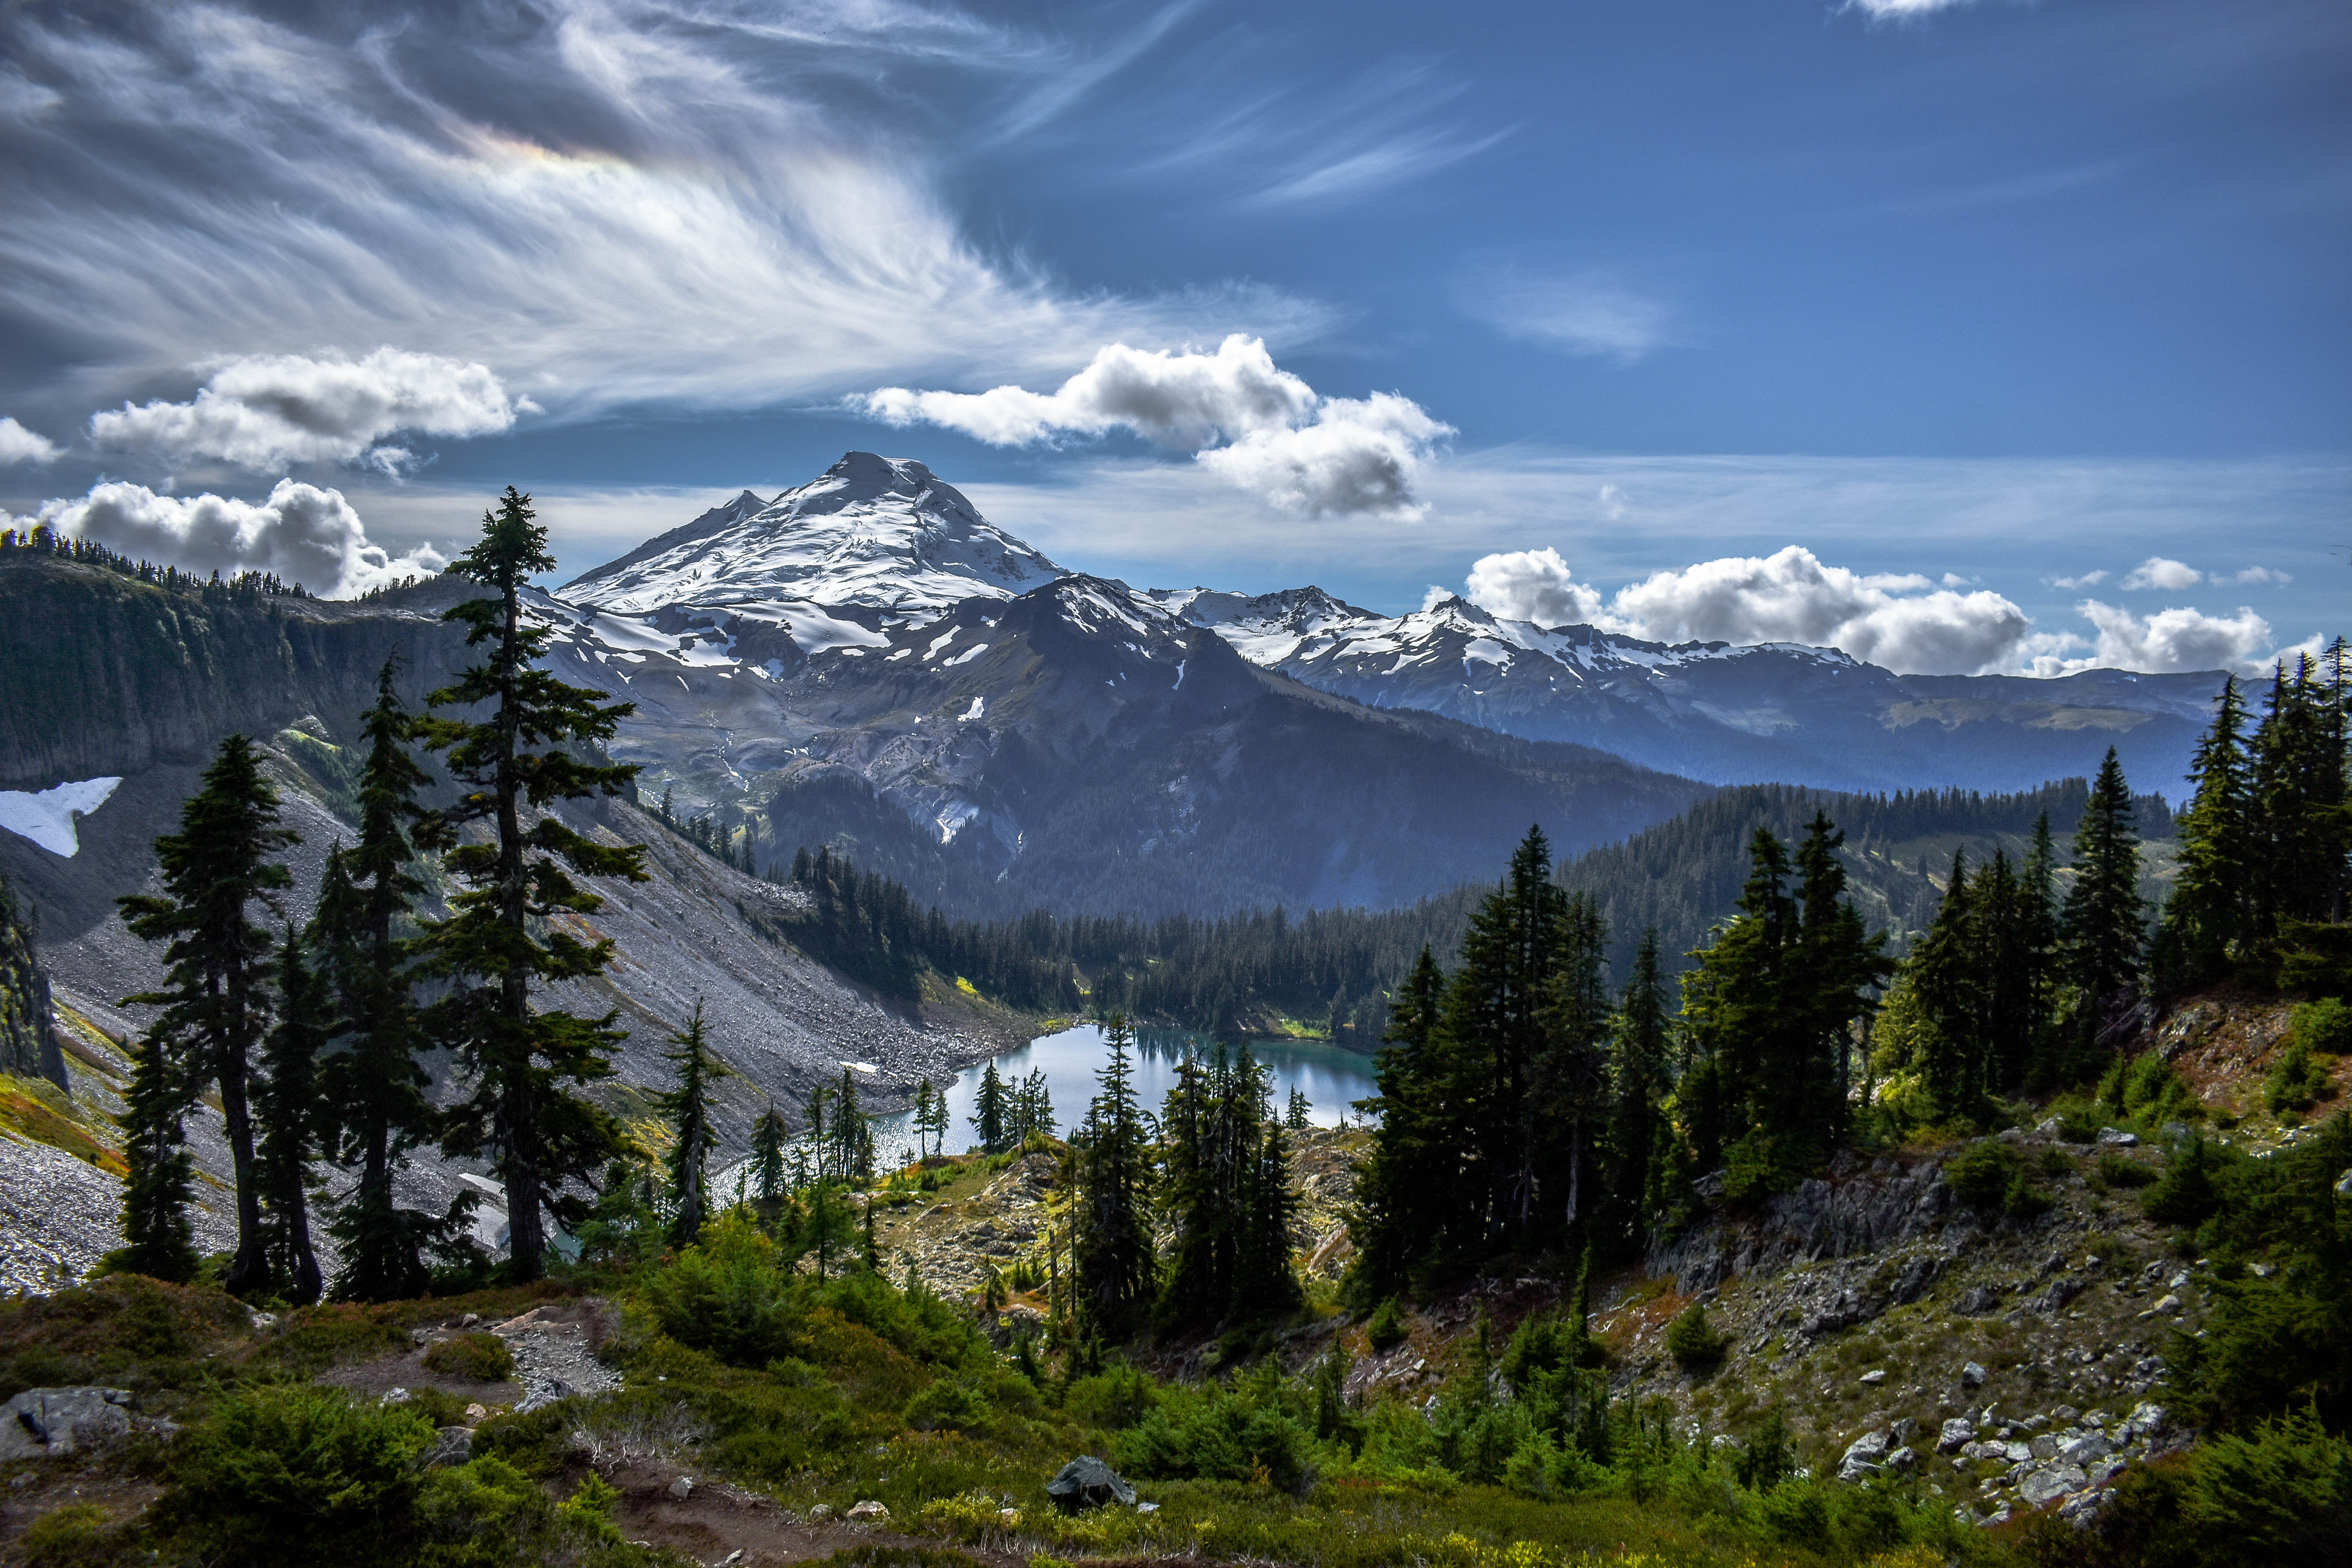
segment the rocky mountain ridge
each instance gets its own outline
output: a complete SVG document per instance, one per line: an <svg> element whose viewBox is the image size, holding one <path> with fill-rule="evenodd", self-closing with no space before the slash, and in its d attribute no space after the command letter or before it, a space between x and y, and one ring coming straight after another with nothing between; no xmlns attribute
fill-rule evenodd
<svg viewBox="0 0 2352 1568"><path fill-rule="evenodd" d="M2162 676L2100 669L2060 678L1897 675L1836 650L1793 644L1654 643L1583 625L1549 627L1497 616L1454 595L1403 616L1367 612L1311 587L1252 596L1198 590L1152 590L1149 597L1219 633L1255 663L1377 708L1415 708L1528 738L1588 744L1656 769L1720 784L1775 782L1850 791L1946 786L2011 792L2094 771L2107 744L2116 745L2130 776L2170 790L2182 773L2221 684L2221 671Z"/></svg>

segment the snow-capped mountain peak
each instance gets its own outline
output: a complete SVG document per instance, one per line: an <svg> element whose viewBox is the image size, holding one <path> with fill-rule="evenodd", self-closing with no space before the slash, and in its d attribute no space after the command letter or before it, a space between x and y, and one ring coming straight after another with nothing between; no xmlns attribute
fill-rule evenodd
<svg viewBox="0 0 2352 1568"><path fill-rule="evenodd" d="M558 594L569 602L625 615L643 615L669 606L736 607L790 602L872 608L897 616L934 614L961 600L977 596L1008 598L1066 575L1055 563L988 522L963 495L919 462L851 451L814 481L764 503L751 491L568 583Z"/></svg>

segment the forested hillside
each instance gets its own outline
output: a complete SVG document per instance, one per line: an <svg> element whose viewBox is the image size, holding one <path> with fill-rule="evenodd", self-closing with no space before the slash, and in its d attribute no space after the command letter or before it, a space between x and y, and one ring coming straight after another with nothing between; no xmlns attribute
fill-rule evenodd
<svg viewBox="0 0 2352 1568"><path fill-rule="evenodd" d="M1398 910L1262 910L1223 918L1058 917L1043 910L1010 921L957 921L919 907L904 888L823 848L796 856L789 879L816 894L812 918L794 938L813 953L897 995L917 995L925 968L1031 1011L1123 1012L1226 1034L1305 1029L1371 1050L1386 1026L1388 998L1424 946L1451 963L1488 885L1475 881ZM1956 851L1983 862L1997 849L2021 862L2042 819L2060 838L2071 837L2089 799L2087 783L2071 779L2016 796L1947 791L1853 796L1769 785L1722 791L1672 821L1558 866L1558 884L1594 901L1607 930L1602 956L1613 974L1626 974L1644 932L1654 929L1661 972L1670 980L1686 967L1712 925L1734 912L1747 872L1749 838L1759 826L1793 839L1814 813L1824 810L1848 836L1839 852L1852 900L1898 954L1932 921ZM2161 797L2147 794L2133 800L2151 889L2163 887L2174 825ZM736 854L699 820L677 826L717 854Z"/></svg>

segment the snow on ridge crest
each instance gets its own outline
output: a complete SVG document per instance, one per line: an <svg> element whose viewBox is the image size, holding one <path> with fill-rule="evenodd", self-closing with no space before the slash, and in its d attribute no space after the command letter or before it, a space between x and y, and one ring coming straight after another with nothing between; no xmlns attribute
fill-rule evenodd
<svg viewBox="0 0 2352 1568"><path fill-rule="evenodd" d="M1027 544L990 524L963 495L919 462L852 451L817 479L752 510L753 491L575 579L557 592L566 601L624 615L643 615L671 605L751 605L785 601L878 609L907 616L930 616L966 598L1009 598L1065 576L1063 569Z"/></svg>

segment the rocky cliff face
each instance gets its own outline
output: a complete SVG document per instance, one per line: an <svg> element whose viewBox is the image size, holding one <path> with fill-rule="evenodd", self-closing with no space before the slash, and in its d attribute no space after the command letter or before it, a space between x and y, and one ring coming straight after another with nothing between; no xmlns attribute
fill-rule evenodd
<svg viewBox="0 0 2352 1568"><path fill-rule="evenodd" d="M436 685L455 668L462 635L438 619L458 585L439 580L365 605L288 597L205 596L163 589L101 567L44 555L13 552L0 560L0 788L37 791L67 780L135 774L163 763L201 762L228 732L267 735L309 713L339 722L372 701L376 673L388 655L401 657L415 690Z"/></svg>

